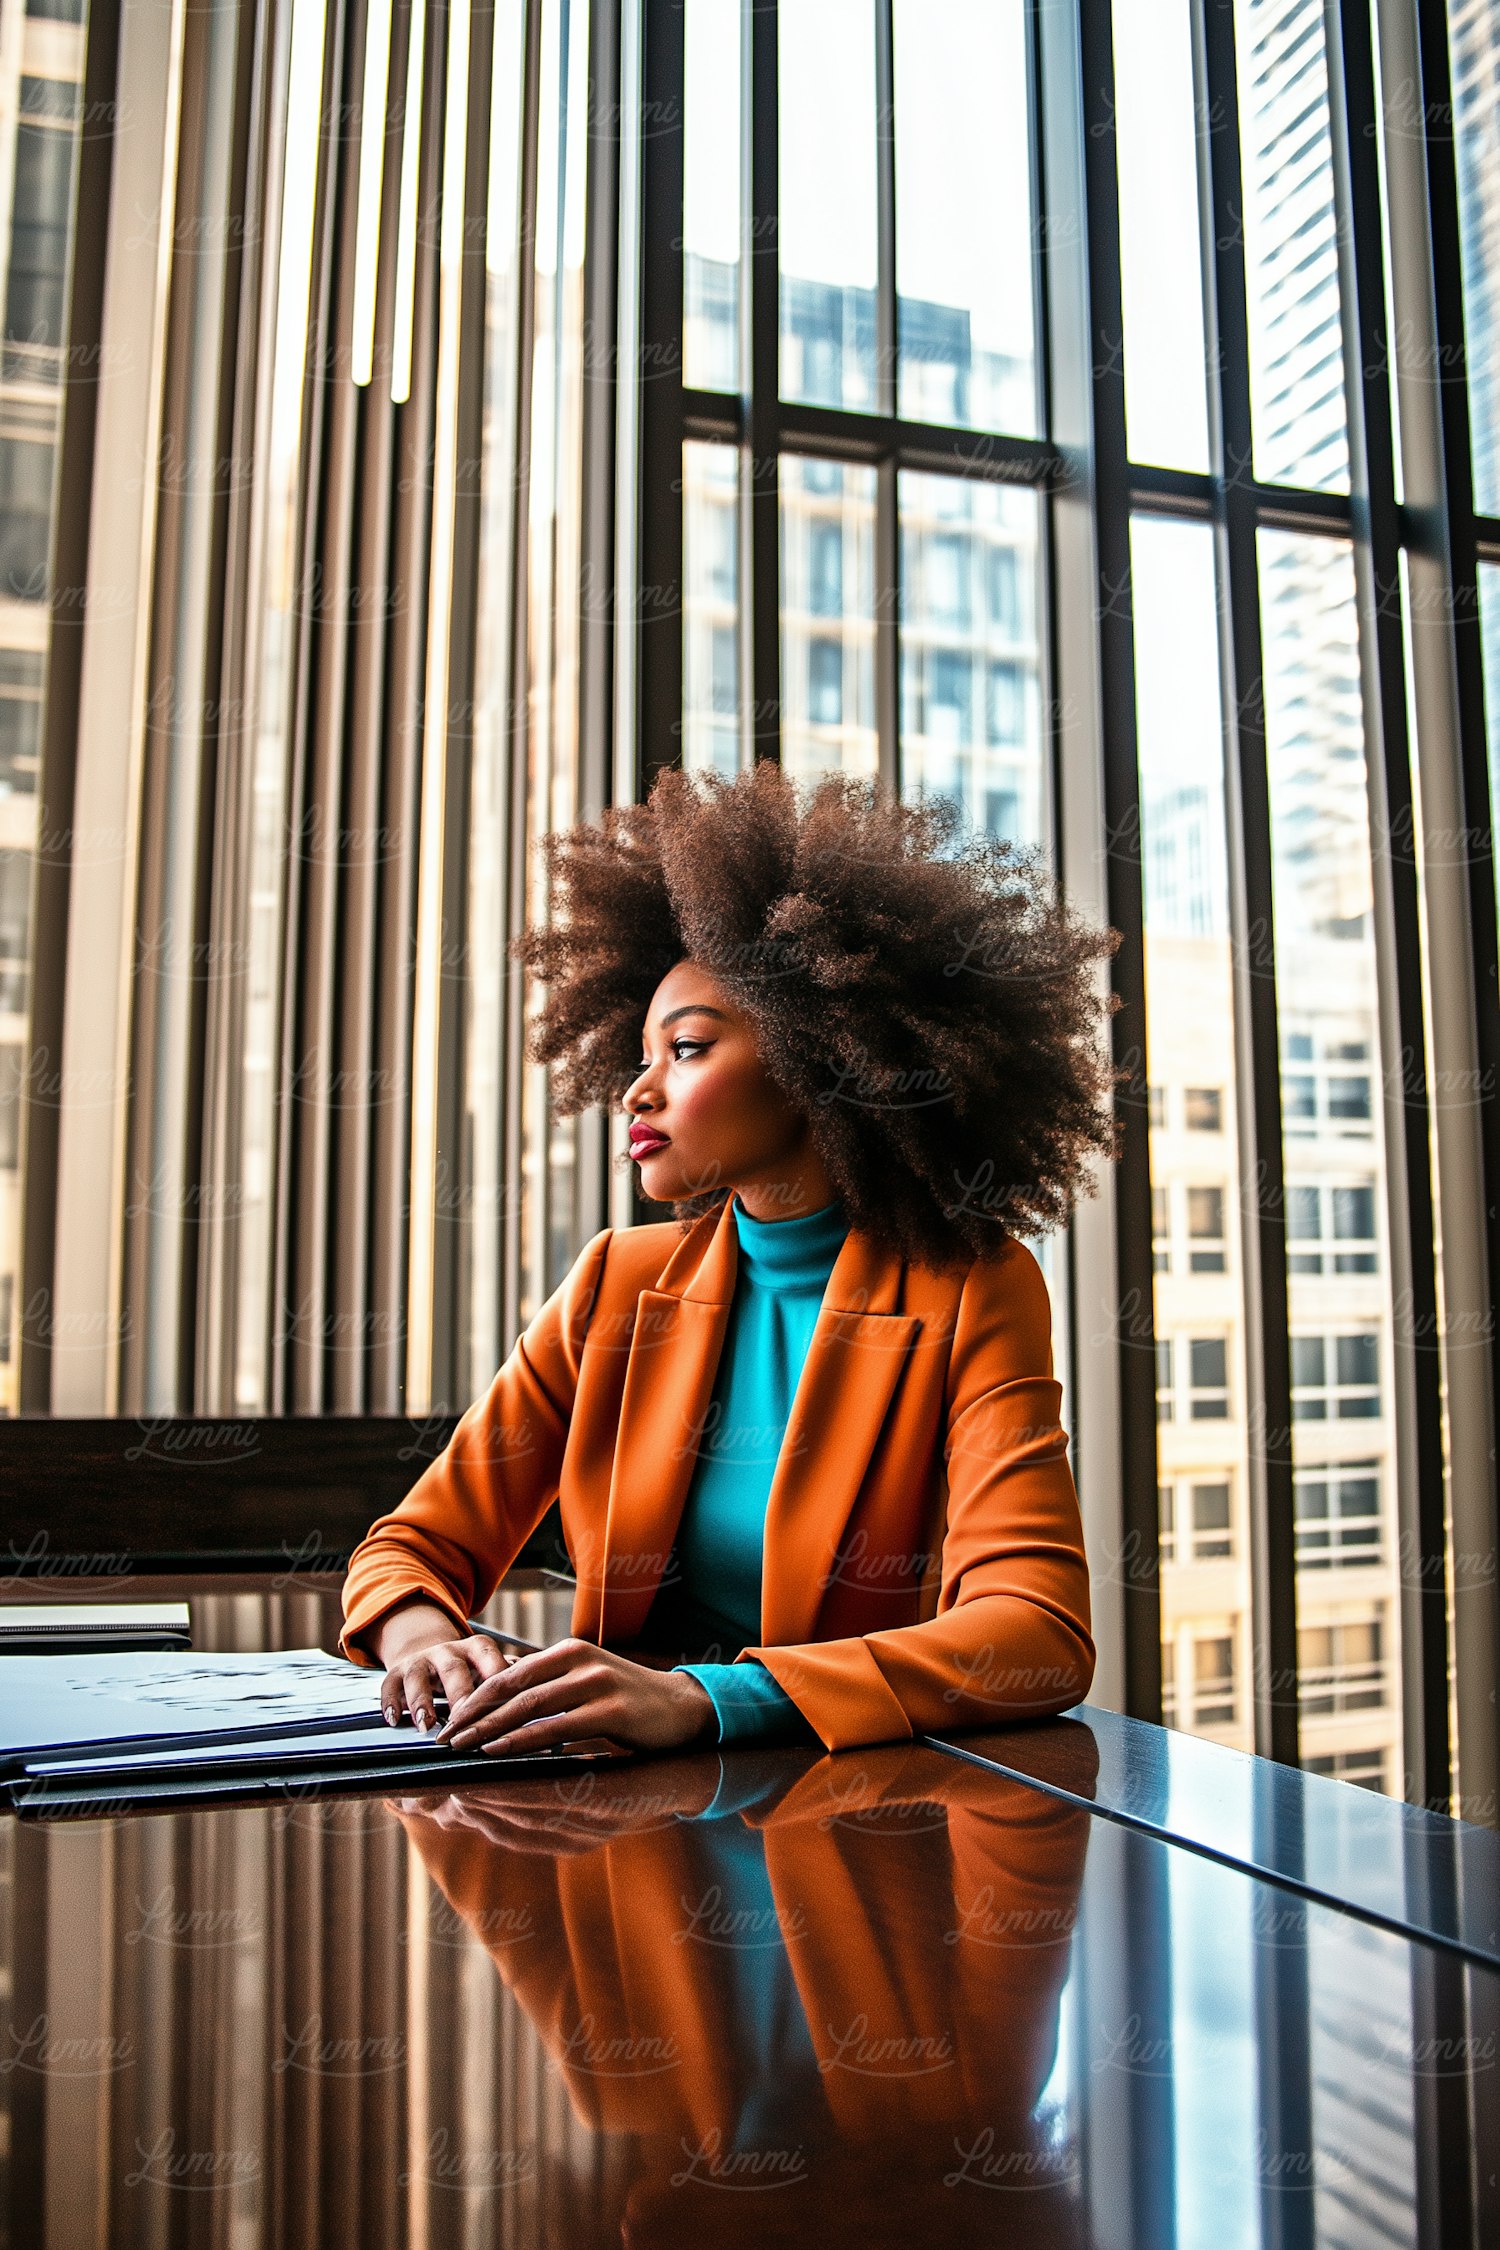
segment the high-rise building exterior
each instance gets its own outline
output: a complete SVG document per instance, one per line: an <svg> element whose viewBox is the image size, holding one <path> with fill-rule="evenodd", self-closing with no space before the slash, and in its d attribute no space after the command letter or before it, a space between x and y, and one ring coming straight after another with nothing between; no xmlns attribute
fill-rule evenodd
<svg viewBox="0 0 1500 2250"><path fill-rule="evenodd" d="M1280 1054L1297 1572L1298 1696L1303 1763L1399 1795L1402 1791L1398 1544L1393 1420L1394 1349L1381 1099L1384 1073L1400 1064L1381 1055L1373 940L1371 863L1351 555L1342 542L1263 532L1259 544L1266 733L1273 833L1273 926L1251 936L1276 978ZM1250 1748L1250 1561L1244 1487L1253 1450L1269 1438L1246 1394L1240 1197L1253 1191L1237 1155L1221 777L1215 770L1202 790L1181 785L1178 760L1164 759L1167 787L1151 790L1152 744L1141 744L1150 1034L1164 1656L1169 1719ZM1348 458L1322 13L1313 0L1253 0L1237 12L1256 475L1265 481L1347 490Z"/></svg>
<svg viewBox="0 0 1500 2250"><path fill-rule="evenodd" d="M958 796L976 827L1025 845L1044 841L1046 825L1039 700L1040 644L1036 600L1037 509L1031 493L948 476L907 473L899 487L902 771L906 790ZM781 466L783 763L801 776L832 770L871 773L876 767L874 534L876 501L873 473L837 462L790 455ZM740 757L739 496L731 450L693 444L685 476L685 763L733 772ZM903 298L900 310L903 354L919 353L922 396L934 418L997 427L1029 389L1030 367L1015 358L971 348L967 311ZM873 292L786 275L782 285L783 388L825 403L846 403L843 388L873 350ZM687 359L726 388L734 382L736 301L734 268L690 253L686 262Z"/></svg>
<svg viewBox="0 0 1500 2250"><path fill-rule="evenodd" d="M1455 147L1458 175L1463 276L1466 371L1470 390L1474 491L1479 510L1500 514L1500 16L1491 0L1448 0Z"/></svg>

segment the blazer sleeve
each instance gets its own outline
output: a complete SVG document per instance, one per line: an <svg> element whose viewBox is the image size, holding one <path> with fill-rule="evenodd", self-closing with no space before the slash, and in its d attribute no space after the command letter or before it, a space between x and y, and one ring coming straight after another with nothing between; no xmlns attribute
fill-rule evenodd
<svg viewBox="0 0 1500 2250"><path fill-rule="evenodd" d="M562 1283L538 1310L486 1391L463 1415L447 1445L394 1510L376 1521L352 1556L343 1590L342 1654L365 1665L377 1661L361 1637L398 1604L419 1595L446 1611L460 1631L488 1598L557 1494L583 1348L613 1228L605 1228L586 1245Z"/></svg>
<svg viewBox="0 0 1500 2250"><path fill-rule="evenodd" d="M841 1640L748 1650L791 1696L829 1750L1057 1713L1083 1700L1093 1677L1095 1655L1080 1508L1060 1417L1061 1387L1053 1375L1049 1294L1040 1266L1029 1249L1013 1237L996 1257L975 1261L960 1296L945 1395L947 1494L936 1614L925 1621Z"/></svg>

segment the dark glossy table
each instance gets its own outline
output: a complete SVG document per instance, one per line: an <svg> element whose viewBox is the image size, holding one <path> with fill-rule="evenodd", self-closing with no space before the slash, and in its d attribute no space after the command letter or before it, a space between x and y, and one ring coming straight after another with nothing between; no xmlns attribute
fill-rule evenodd
<svg viewBox="0 0 1500 2250"><path fill-rule="evenodd" d="M9 2243L83 2250L96 2243L234 2246L716 2244L1334 2245L1500 2242L1500 1970L1493 1956L1493 1837L1090 1712L1040 1728L850 1753L713 1753L448 1795L325 1797L78 1822L0 1822L5 1888L0 2066ZM329 1589L194 1596L196 1646L331 1644L337 1607ZM556 1593L504 1595L496 1619L533 1636L562 1629Z"/></svg>

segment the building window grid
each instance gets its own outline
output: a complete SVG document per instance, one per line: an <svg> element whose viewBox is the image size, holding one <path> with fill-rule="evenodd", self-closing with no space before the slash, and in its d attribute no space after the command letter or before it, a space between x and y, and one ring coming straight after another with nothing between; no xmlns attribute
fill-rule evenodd
<svg viewBox="0 0 1500 2250"><path fill-rule="evenodd" d="M1231 1238L1226 1214L1231 1207L1228 1187L1221 1181L1209 1181L1153 1180L1151 1198L1154 1271L1161 1273L1185 1273L1191 1275L1223 1275L1231 1271Z"/></svg>
<svg viewBox="0 0 1500 2250"><path fill-rule="evenodd" d="M1284 1030L1282 1040L1282 1080L1283 1132L1289 1140L1316 1136L1367 1139L1373 1138L1373 1077L1375 1066L1368 1038L1355 1033L1331 1032L1322 1027Z"/></svg>
<svg viewBox="0 0 1500 2250"><path fill-rule="evenodd" d="M1380 1270L1377 1181L1370 1178L1340 1182L1291 1180L1287 1189L1288 1272L1295 1275L1375 1274Z"/></svg>
<svg viewBox="0 0 1500 2250"><path fill-rule="evenodd" d="M1235 1740L1244 1724L1240 1690L1242 1621L1236 1616L1206 1617L1177 1627L1165 1636L1162 1647L1162 1723L1184 1732L1208 1732L1218 1738Z"/></svg>
<svg viewBox="0 0 1500 2250"><path fill-rule="evenodd" d="M1231 1390L1228 1371L1229 1341L1226 1334L1157 1335L1156 1341L1157 1422L1200 1422L1229 1420L1231 1413Z"/></svg>
<svg viewBox="0 0 1500 2250"><path fill-rule="evenodd" d="M1299 1140L1371 1140L1374 1132L1374 1109L1379 1063L1358 1040L1337 1041L1325 1025L1317 1051L1306 1058L1296 1053L1293 1041L1284 1042L1281 1111L1282 1138L1287 1147ZM1287 1274L1313 1272L1335 1276L1374 1275L1382 1265L1378 1233L1381 1217L1376 1180L1371 1177L1320 1181L1314 1197L1303 1195L1300 1213L1289 1212ZM1337 320L1330 334L1341 348L1304 353L1300 392L1288 392L1281 401L1290 422L1315 417L1321 401L1343 423L1342 376L1343 339ZM1256 610L1255 540L1237 542L1232 536L1219 550L1229 569L1231 583L1220 591L1230 610ZM1351 1378L1323 1396L1325 1411L1360 1419L1380 1412L1380 1390L1375 1382L1354 1383ZM1171 1197L1153 1193L1153 1263L1158 1271L1171 1272L1182 1251L1171 1242L1166 1209L1176 1202L1180 1182L1173 1176ZM1312 9L1303 10L1301 76L1316 63L1313 75L1322 78L1322 20ZM1309 183L1320 166L1331 188L1327 133L1306 129L1300 138L1301 158ZM1206 93L1201 78L1197 91L1208 107L1234 110L1233 73L1224 78L1222 45L1217 86L1211 60ZM1271 1589L1273 1602L1281 1608L1283 1641L1292 1612L1292 1588L1279 1577ZM1305 191L1282 172L1279 184L1285 191L1281 206L1284 212L1298 193L1316 194L1316 182ZM1243 366L1230 369L1225 389L1249 392ZM1287 17L1288 11L1267 7L1259 18L1262 31ZM1241 53L1240 68L1257 73L1267 64L1269 49L1263 46L1254 65ZM1211 196L1202 217L1209 226L1228 212L1224 200L1214 208ZM1257 1056L1256 1078L1270 1084L1274 1075L1263 1052ZM1331 511L1324 517L1324 529L1345 532L1345 521ZM1163 1419L1181 1402L1168 1384L1163 1401ZM1358 1549L1367 1547L1371 1524L1358 1518ZM1315 1397L1299 1384L1298 1407L1315 1407ZM1294 249L1297 229L1290 225L1279 255ZM1291 1726L1280 1729L1280 1739L1295 1746L1295 1715ZM1327 486L1336 480L1304 469L1301 476ZM1331 227L1324 247L1332 281ZM1324 215L1332 218L1331 195L1323 190ZM1350 1479L1350 1498L1359 1494L1360 1480ZM1254 875L1251 871L1251 914L1255 912ZM1253 1320L1261 1309L1252 1303L1245 1308ZM1163 1121L1154 1103L1151 1123ZM1259 515L1264 496L1258 494L1254 513ZM1184 475L1176 480L1182 488L1192 481ZM1221 181L1214 182L1214 195L1222 194ZM1137 492L1137 507L1150 504ZM1247 566L1234 583L1238 563ZM1276 65L1286 74L1284 54ZM1358 756L1357 737L1349 752ZM1271 1664L1268 1677L1283 1667ZM1278 144L1279 159L1289 153ZM1339 191L1347 207L1347 188ZM1311 1496L1315 1479L1306 1480Z"/></svg>
<svg viewBox="0 0 1500 2250"><path fill-rule="evenodd" d="M1382 1563L1385 1553L1380 1458L1368 1457L1355 1460L1298 1466L1294 1479L1296 1510L1296 1565L1299 1572L1335 1568L1362 1568Z"/></svg>
<svg viewBox="0 0 1500 2250"><path fill-rule="evenodd" d="M1303 1759L1304 1768L1310 1773L1347 1782L1381 1794L1388 1791L1388 1755L1383 1747L1310 1755Z"/></svg>
<svg viewBox="0 0 1500 2250"><path fill-rule="evenodd" d="M1236 1548L1232 1481L1228 1476L1211 1478L1195 1475L1162 1481L1158 1489L1161 1558L1164 1563L1190 1564L1234 1559Z"/></svg>
<svg viewBox="0 0 1500 2250"><path fill-rule="evenodd" d="M1363 1712L1379 1711L1388 1704L1391 1683L1384 1648L1383 1618L1379 1611L1373 1616L1298 1627L1299 1706L1305 1718L1334 1719Z"/></svg>
<svg viewBox="0 0 1500 2250"><path fill-rule="evenodd" d="M1293 1334L1291 1341L1291 1390L1293 1419L1300 1421L1372 1421L1381 1417L1382 1401L1378 1331L1370 1328L1334 1332Z"/></svg>

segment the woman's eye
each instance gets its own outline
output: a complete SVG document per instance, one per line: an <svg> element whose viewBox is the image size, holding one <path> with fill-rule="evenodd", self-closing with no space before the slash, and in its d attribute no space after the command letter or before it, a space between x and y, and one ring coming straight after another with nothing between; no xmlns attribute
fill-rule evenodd
<svg viewBox="0 0 1500 2250"><path fill-rule="evenodd" d="M680 1059L681 1050L685 1049L690 1052L701 1052L707 1043L683 1039L672 1042L672 1052L675 1059ZM650 1068L649 1058L643 1058L637 1067L642 1072Z"/></svg>

